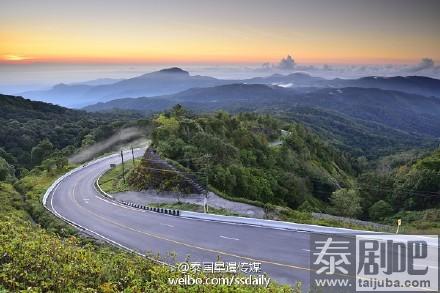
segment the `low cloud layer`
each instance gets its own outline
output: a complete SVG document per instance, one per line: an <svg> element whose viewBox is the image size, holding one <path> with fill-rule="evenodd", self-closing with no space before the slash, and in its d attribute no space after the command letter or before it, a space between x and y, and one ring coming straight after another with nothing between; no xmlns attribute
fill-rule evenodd
<svg viewBox="0 0 440 293"><path fill-rule="evenodd" d="M285 74L296 72L303 72L311 75L326 78L357 78L365 76L395 76L400 75L404 76L413 75L426 76L440 79L440 65L432 58L426 57L413 64L380 64L368 65L304 64L295 60L295 56L289 54L278 62L259 65L223 65L211 66L174 64L190 72L191 75L202 75L225 79L244 79L259 76L268 76L276 73ZM26 91L46 89L58 83L76 83L94 79L111 78L129 78L168 67L171 65L111 65L94 65L82 66L81 69L67 65L62 66L34 64L26 64L19 67L10 65L0 66L0 93L9 94L19 94Z"/></svg>
<svg viewBox="0 0 440 293"><path fill-rule="evenodd" d="M124 142L133 140L142 136L142 131L137 128L132 127L126 128L119 131L115 134L109 138L101 142L92 145L82 150L78 153L69 158L69 162L74 163L80 163L91 159L104 151L108 150L117 145Z"/></svg>
<svg viewBox="0 0 440 293"><path fill-rule="evenodd" d="M294 71L296 66L296 62L295 61L290 54L287 57L283 58L276 64L266 63L262 64L262 68L260 68L264 71L278 71L276 70L283 71Z"/></svg>
<svg viewBox="0 0 440 293"><path fill-rule="evenodd" d="M285 58L281 59L279 63L275 64L265 63L260 67L255 69L255 72L262 74L268 75L276 73L297 72L303 72L312 75L327 78L356 78L366 76L396 76L400 75L404 76L413 75L426 76L436 78L440 78L440 65L437 65L432 58L422 58L418 64L391 64L359 65L329 65L325 64L321 65L305 65L297 63L294 60L290 55Z"/></svg>
<svg viewBox="0 0 440 293"><path fill-rule="evenodd" d="M420 62L420 63L415 66L411 68L408 68L407 72L417 72L422 71L427 69L431 69L435 67L435 63L434 63L433 59L429 58L423 58Z"/></svg>
<svg viewBox="0 0 440 293"><path fill-rule="evenodd" d="M294 70L296 64L293 58L289 55L287 57L282 59L279 63L277 67L278 69L283 70Z"/></svg>

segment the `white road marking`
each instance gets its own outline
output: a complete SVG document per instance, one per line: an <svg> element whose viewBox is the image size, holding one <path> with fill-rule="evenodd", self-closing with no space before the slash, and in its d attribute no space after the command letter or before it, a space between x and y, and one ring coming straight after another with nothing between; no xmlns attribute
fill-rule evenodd
<svg viewBox="0 0 440 293"><path fill-rule="evenodd" d="M221 235L219 237L224 239L233 240L237 241L241 239L236 238L228 237Z"/></svg>
<svg viewBox="0 0 440 293"><path fill-rule="evenodd" d="M310 252L312 250L306 249L300 249L307 252Z"/></svg>
<svg viewBox="0 0 440 293"><path fill-rule="evenodd" d="M167 226L173 228L174 226L169 224L159 223L160 225Z"/></svg>

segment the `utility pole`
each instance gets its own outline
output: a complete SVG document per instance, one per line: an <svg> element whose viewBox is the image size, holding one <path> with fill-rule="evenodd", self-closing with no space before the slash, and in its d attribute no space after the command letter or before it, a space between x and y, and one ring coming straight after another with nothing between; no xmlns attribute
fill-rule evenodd
<svg viewBox="0 0 440 293"><path fill-rule="evenodd" d="M134 153L133 146L131 146L132 159L133 163L133 169L135 166L135 162Z"/></svg>
<svg viewBox="0 0 440 293"><path fill-rule="evenodd" d="M206 158L205 164L205 168L206 186L206 191L204 201L204 209L205 213L207 213L209 212L208 207L208 195L209 191L208 188L209 180L208 182L209 176L209 159L210 157L208 153L205 158Z"/></svg>
<svg viewBox="0 0 440 293"><path fill-rule="evenodd" d="M124 163L123 150L121 150L120 155L121 153L122 167L122 173L124 185L126 183L125 178L125 172Z"/></svg>

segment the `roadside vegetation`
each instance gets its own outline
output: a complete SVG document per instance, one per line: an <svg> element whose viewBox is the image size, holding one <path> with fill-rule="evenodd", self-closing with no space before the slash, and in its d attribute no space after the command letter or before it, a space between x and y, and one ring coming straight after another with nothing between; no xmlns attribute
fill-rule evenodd
<svg viewBox="0 0 440 293"><path fill-rule="evenodd" d="M211 185L228 196L297 208L306 205L319 210L334 191L342 187L351 188L356 170L349 158L326 144L315 135L299 124L284 123L267 115L245 113L233 116L223 112L219 112L212 115L194 116L181 107L176 107L170 112L157 116L154 121L156 125L152 135L152 146L164 157L177 162L197 175L207 176ZM268 143L281 138L282 129L288 134L282 137L283 143L277 147L271 147ZM149 162L143 161L140 168ZM199 159L207 155L206 159Z"/></svg>
<svg viewBox="0 0 440 293"><path fill-rule="evenodd" d="M184 292L292 292L292 288L272 283L268 289L234 285L230 287L222 286L168 286L168 278L182 277L182 274L167 267L156 263L146 258L79 235L76 230L54 216L41 205L41 198L45 191L56 178L75 166L69 165L59 169L53 169L49 172L43 168L35 168L26 176L15 182L0 181L0 287L5 292L29 291L78 292ZM197 277L206 278L207 274L197 274ZM299 288L293 292L302 292ZM196 277L196 273L190 276Z"/></svg>
<svg viewBox="0 0 440 293"><path fill-rule="evenodd" d="M402 233L439 233L438 212L440 205L440 184L439 151L420 150L416 152L399 153L373 161L367 161L365 157L355 158L332 147L310 130L297 123L287 123L267 115L245 113L233 115L222 112L204 115L195 115L176 105L171 111L155 116L152 137L152 145L162 157L168 159L185 172L192 172L203 183L208 175L210 189L226 199L252 204L267 209L269 218L305 223L361 229L369 229L389 232L394 230L398 218L403 220ZM145 189L161 181L154 177L164 175L147 171L151 162L143 161L132 174L132 188ZM345 217L344 221L314 217L312 213L322 213ZM386 225L359 225L358 221L348 219L358 219ZM208 160L199 160L208 154ZM282 141L274 146L272 141Z"/></svg>
<svg viewBox="0 0 440 293"><path fill-rule="evenodd" d="M31 292L119 292L123 291L130 292L249 292L292 292L291 287L271 284L268 289L234 285L230 287L220 286L168 286L168 278L182 277L181 273L142 257L105 244L99 244L84 238L72 235L67 237L44 229L39 225L31 221L28 214L17 206L20 196L11 185L1 183L0 196L2 204L0 208L0 249L2 253L0 259L0 284L3 292L15 292L23 290ZM191 276L205 278L206 274L190 274ZM294 292L302 292L298 289Z"/></svg>
<svg viewBox="0 0 440 293"><path fill-rule="evenodd" d="M243 285L223 286L169 286L168 278L183 277L181 273L146 258L97 241L81 234L45 209L41 202L44 192L58 177L76 166L68 163L67 156L99 140L96 134L105 128L106 120L97 121L95 126L87 126L87 121L92 115L47 104L11 97L0 101L7 116L0 116L5 119L0 125L1 139L11 137L7 144L2 140L0 146L0 292L185 292L301 292L301 290L272 283L269 288L247 287ZM86 123L82 131L66 130ZM111 124L110 133L125 124ZM59 132L51 138L53 127L51 123L61 127L54 129ZM21 140L27 137L37 140L26 143ZM30 157L36 159L38 154L38 160L28 161ZM208 275L200 274L196 276L203 278ZM132 124L145 123L141 121Z"/></svg>
<svg viewBox="0 0 440 293"><path fill-rule="evenodd" d="M133 164L132 158L128 157L123 159L125 160L124 164L124 174L123 171L122 164L119 164L109 170L102 175L99 180L99 184L101 188L104 192L110 193L114 193L128 191L133 189L128 183L128 178L133 171L133 166L140 163L141 159L135 159ZM125 175L125 180L123 179Z"/></svg>

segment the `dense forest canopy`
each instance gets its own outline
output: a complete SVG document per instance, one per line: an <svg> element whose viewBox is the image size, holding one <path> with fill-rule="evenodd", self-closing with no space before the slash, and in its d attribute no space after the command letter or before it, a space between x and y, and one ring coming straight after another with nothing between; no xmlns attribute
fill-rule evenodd
<svg viewBox="0 0 440 293"><path fill-rule="evenodd" d="M439 208L440 198L440 156L439 150L420 149L416 152L397 152L393 155L369 161L364 157L354 158L352 154L333 147L326 136L317 135L314 130L290 119L281 120L267 114L243 113L232 115L224 112L202 115L196 115L177 105L172 110L155 116L154 120L155 128L152 135L152 145L163 158L171 159L176 165L197 176L202 184L206 184L206 174L210 185L227 196L286 206L305 211L318 211L343 216L354 217L376 221L386 221L403 212ZM140 176L134 177L138 183L142 177L148 176L148 168L143 168ZM142 180L143 184L132 184L139 188L148 188ZM144 167L152 163L144 162ZM322 130L317 129L318 133L323 134ZM391 135L390 142L394 139Z"/></svg>
<svg viewBox="0 0 440 293"><path fill-rule="evenodd" d="M77 149L94 143L108 137L135 118L140 118L139 115L130 113L92 114L83 111L73 110L41 102L37 102L13 96L0 95L0 157L7 161L7 163L15 167L17 171L23 168L30 169L41 164L48 156L65 156ZM0 161L0 166L5 164Z"/></svg>
<svg viewBox="0 0 440 293"><path fill-rule="evenodd" d="M183 162L182 165L194 171L207 173L210 184L231 196L285 205L296 208L307 202L314 206L320 206L322 201L327 203L332 192L342 187L350 187L357 169L350 158L327 144L305 127L297 123L286 123L267 115L247 113L232 115L222 112L210 115L194 116L178 105L170 112L158 115L154 121L157 126L152 134L153 145L164 157ZM210 157L206 160L197 159L206 155Z"/></svg>
<svg viewBox="0 0 440 293"><path fill-rule="evenodd" d="M394 164L389 170L382 172L377 170L366 172L359 178L360 185L366 206L373 205L378 202L386 203L386 210L390 210L389 214L404 210L422 210L434 208L440 208L440 149L423 155L419 158L410 157L402 160L399 156L395 156L390 163ZM373 217L380 221L380 217Z"/></svg>

